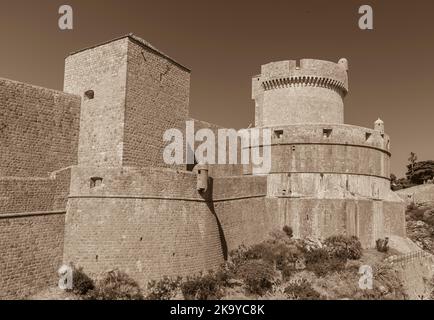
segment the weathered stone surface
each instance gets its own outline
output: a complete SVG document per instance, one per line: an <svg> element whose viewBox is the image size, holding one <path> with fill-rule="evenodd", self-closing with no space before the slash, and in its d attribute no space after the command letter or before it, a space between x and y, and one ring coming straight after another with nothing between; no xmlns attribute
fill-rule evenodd
<svg viewBox="0 0 434 320"><path fill-rule="evenodd" d="M412 203L413 202L417 204L430 203L434 203L434 184L426 184L396 191L397 194L404 200L408 203Z"/></svg>

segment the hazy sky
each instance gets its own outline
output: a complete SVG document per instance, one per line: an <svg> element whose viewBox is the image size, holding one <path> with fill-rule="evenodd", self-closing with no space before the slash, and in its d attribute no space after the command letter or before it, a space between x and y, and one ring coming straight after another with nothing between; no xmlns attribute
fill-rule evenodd
<svg viewBox="0 0 434 320"><path fill-rule="evenodd" d="M191 115L196 118L235 128L245 127L254 122L254 104L251 98L251 77L259 72L262 64L272 61L306 58L315 58L334 61L346 56L350 63L350 93L346 98L345 117L346 123L370 127L379 116L385 121L386 129L392 140L392 171L403 176L409 152L416 152L420 160L434 159L434 0L399 1L393 0L369 1L337 0L231 1L97 0L13 0L1 0L0 5L0 77L7 78L62 90L64 59L70 52L131 32L135 33L192 70ZM58 27L58 8L63 4L70 4L74 10L74 31L60 31ZM363 31L358 28L358 7L368 3L374 8L374 31Z"/></svg>

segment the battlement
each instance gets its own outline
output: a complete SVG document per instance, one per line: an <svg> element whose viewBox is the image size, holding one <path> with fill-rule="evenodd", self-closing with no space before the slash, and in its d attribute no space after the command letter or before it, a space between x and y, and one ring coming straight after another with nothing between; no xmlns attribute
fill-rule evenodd
<svg viewBox="0 0 434 320"><path fill-rule="evenodd" d="M342 124L344 119L343 108L343 99L347 94L349 89L348 80L348 61L343 58L337 63L317 59L288 60L268 63L261 67L261 74L252 79L252 97L256 102L256 126L284 125L306 123L327 123Z"/></svg>
<svg viewBox="0 0 434 320"><path fill-rule="evenodd" d="M255 76L254 79L261 84L253 87L253 98L262 90L268 90L291 86L320 86L339 91L345 96L348 92L348 64L347 60L343 58L337 63L322 60L310 59L301 59L300 61L292 60L273 62L266 64L261 67L261 75Z"/></svg>

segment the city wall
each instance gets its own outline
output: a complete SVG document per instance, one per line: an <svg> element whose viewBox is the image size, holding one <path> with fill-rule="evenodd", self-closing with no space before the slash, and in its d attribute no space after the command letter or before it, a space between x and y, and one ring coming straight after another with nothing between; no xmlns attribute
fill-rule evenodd
<svg viewBox="0 0 434 320"><path fill-rule="evenodd" d="M0 143L1 147L0 158L0 299L17 298L26 296L56 283L58 269L62 262L64 227L67 198L69 193L70 171L69 166L77 163L77 155L80 109L80 97L0 78Z"/></svg>
<svg viewBox="0 0 434 320"><path fill-rule="evenodd" d="M197 178L195 174L167 169L145 168L141 169L127 167L110 169L85 167L74 167L66 224L64 263L72 262L84 267L87 272L96 273L115 268L119 268L129 273L143 285L152 279L164 276L186 276L203 271L214 269L223 263L229 252L243 243L249 245L264 239L276 227L277 215L272 219L268 218L264 198L266 194L266 181L264 177L241 177L210 179L209 189L205 194L201 194L196 190Z"/></svg>

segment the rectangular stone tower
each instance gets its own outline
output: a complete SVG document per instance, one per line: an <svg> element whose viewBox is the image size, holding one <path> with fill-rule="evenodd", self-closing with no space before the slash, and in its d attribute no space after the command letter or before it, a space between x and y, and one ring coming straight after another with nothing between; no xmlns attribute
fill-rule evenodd
<svg viewBox="0 0 434 320"><path fill-rule="evenodd" d="M188 115L190 79L190 71L140 38L131 34L72 54L66 59L64 88L65 92L82 96L78 164L84 166L104 166L108 167L131 166L165 166L162 158L164 145L163 136L165 130L172 128L182 128Z"/></svg>

